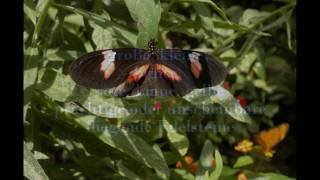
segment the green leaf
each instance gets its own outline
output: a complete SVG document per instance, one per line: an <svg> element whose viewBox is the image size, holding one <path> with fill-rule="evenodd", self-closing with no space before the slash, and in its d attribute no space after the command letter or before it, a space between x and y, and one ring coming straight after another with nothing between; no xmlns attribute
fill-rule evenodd
<svg viewBox="0 0 320 180"><path fill-rule="evenodd" d="M181 156L183 156L187 153L189 145L189 142L187 136L186 138L186 134L182 134L176 130L177 127L174 126L175 123L174 122L175 118L165 115L163 117L163 126L165 129L167 133L167 136L172 145L177 149Z"/></svg>
<svg viewBox="0 0 320 180"><path fill-rule="evenodd" d="M45 159L49 159L49 157L45 154L42 153L38 151L34 151L34 158L37 160Z"/></svg>
<svg viewBox="0 0 320 180"><path fill-rule="evenodd" d="M50 61L71 61L76 59L82 55L84 54L78 51L68 50L62 50L60 51L56 49L47 49L45 58L49 60Z"/></svg>
<svg viewBox="0 0 320 180"><path fill-rule="evenodd" d="M34 84L36 83L38 68L38 60L40 59L39 55L39 51L37 46L39 33L42 28L45 19L47 15L48 10L51 4L49 0L39 0L36 9L36 16L38 19L36 22L34 31L32 37L31 46L26 49L24 53L24 74L23 72L24 78L24 86L23 84L24 90L24 119L25 119L28 106L33 92Z"/></svg>
<svg viewBox="0 0 320 180"><path fill-rule="evenodd" d="M35 83L37 78L38 66L39 55L38 48L34 47L30 47L26 49L24 53L25 58L24 69L24 103L25 105L30 101L33 90L33 86Z"/></svg>
<svg viewBox="0 0 320 180"><path fill-rule="evenodd" d="M201 166L206 168L210 168L212 167L213 153L214 148L210 140L206 140L202 149L200 156L200 160Z"/></svg>
<svg viewBox="0 0 320 180"><path fill-rule="evenodd" d="M275 104L267 104L264 109L264 113L267 117L272 118L279 110L279 105Z"/></svg>
<svg viewBox="0 0 320 180"><path fill-rule="evenodd" d="M152 147L159 155L160 157L166 160L167 163L167 160L164 155L159 145L155 143ZM166 178L165 174L161 173L160 174L158 171L156 172L158 176L159 177L163 179L167 179Z"/></svg>
<svg viewBox="0 0 320 180"><path fill-rule="evenodd" d="M175 164L180 158L181 157L179 153L178 152L164 151L163 154L164 158L165 158L168 165Z"/></svg>
<svg viewBox="0 0 320 180"><path fill-rule="evenodd" d="M204 29L205 28L210 31L212 31L214 27L213 23L213 19L212 19L210 10L202 3L193 3L193 5L196 11L198 16L199 16L201 20L204 25Z"/></svg>
<svg viewBox="0 0 320 180"><path fill-rule="evenodd" d="M112 93L108 89L107 91L101 90L90 90L86 88L78 86L75 83L70 77L69 75L64 75L53 70L44 68L44 69L39 70L39 81L37 85L37 89L41 90L45 94L58 101L65 102L69 102L74 101L82 104L86 109L94 114L104 117L115 118L121 118L130 116L130 111L126 107L124 103L121 98L114 97L110 95Z"/></svg>
<svg viewBox="0 0 320 180"><path fill-rule="evenodd" d="M223 167L223 163L222 158L218 150L215 150L215 157L216 165L215 169L210 175L209 179L212 180L218 180L221 174Z"/></svg>
<svg viewBox="0 0 320 180"><path fill-rule="evenodd" d="M261 12L255 9L249 9L245 10L242 16L239 21L239 24L244 25L242 26L252 27L253 24L258 21L263 17L267 15L269 13L264 12Z"/></svg>
<svg viewBox="0 0 320 180"><path fill-rule="evenodd" d="M135 47L137 36L132 32L122 25L116 23L111 20L109 20L104 17L94 13L69 6L61 4L55 3L53 3L53 5L59 8L78 14L104 28L108 28L109 27L113 28L114 32L114 36L116 36L120 38L127 43L132 47Z"/></svg>
<svg viewBox="0 0 320 180"><path fill-rule="evenodd" d="M272 93L274 91L275 87L276 86L272 86L268 85L266 81L261 79L257 79L253 81L254 86L257 86L255 87L260 88L264 90L268 93Z"/></svg>
<svg viewBox="0 0 320 180"><path fill-rule="evenodd" d="M214 148L210 140L206 140L202 149L200 156L200 167L197 171L196 176L196 180L209 180L209 173L208 171L212 169L213 151Z"/></svg>
<svg viewBox="0 0 320 180"><path fill-rule="evenodd" d="M54 125L60 128L68 128L64 132L68 132L68 129L73 130L71 137L87 140L90 138L90 140L87 145L91 146L90 148L102 148L101 145L94 147L91 145L95 146L97 140L108 146L103 146L103 149L109 151L103 154L109 153L110 147L119 151L114 152L118 156L121 152L133 159L143 164L147 167L152 168L160 175L164 177L168 178L169 174L169 169L164 158L155 150L147 143L141 138L134 134L116 126L108 121L109 119L99 117L92 115L81 115L73 113L70 113L70 109L64 108L58 106L51 100L46 96L47 99L43 98L40 93L35 93L39 95L37 97L38 101L37 104L43 102L41 109L43 109L38 113L42 113L45 117L45 123L54 123ZM46 118L51 119L50 122L47 122ZM81 134L73 134L77 132ZM89 133L86 135L82 133ZM58 117L59 121L56 121Z"/></svg>
<svg viewBox="0 0 320 180"><path fill-rule="evenodd" d="M199 89L195 89L188 94L183 97L183 98L189 102L194 105L204 104L207 105L213 103L217 103L223 106L226 112L232 117L236 120L241 121L239 122L251 123L252 120L245 110L243 109L239 103L232 95L229 91L223 88L219 85L218 86L206 88Z"/></svg>
<svg viewBox="0 0 320 180"><path fill-rule="evenodd" d="M80 26L84 26L84 20L82 16L78 14L71 14L66 16L65 15L64 22L65 23L69 23L73 25Z"/></svg>
<svg viewBox="0 0 320 180"><path fill-rule="evenodd" d="M146 41L146 37L150 38L147 41L151 38L157 39L158 33L158 25L160 20L161 14L161 5L159 0L125 0L125 2L129 10L131 16L138 24L138 28L139 32L137 42L137 47L144 48L147 46Z"/></svg>
<svg viewBox="0 0 320 180"><path fill-rule="evenodd" d="M133 180L137 180L142 179L136 174L134 174L136 173L132 171L123 165L122 161L120 161L117 163L118 173L121 175L128 178L128 179Z"/></svg>
<svg viewBox="0 0 320 180"><path fill-rule="evenodd" d="M241 61L239 65L238 63L238 67L241 72L248 73L252 65L255 61L256 60L258 55L257 56L258 52L256 48L255 50L248 53L244 55L243 59Z"/></svg>
<svg viewBox="0 0 320 180"><path fill-rule="evenodd" d="M185 169L174 169L171 173L171 174L173 178L173 179L186 180L195 180L194 176L188 171Z"/></svg>
<svg viewBox="0 0 320 180"><path fill-rule="evenodd" d="M238 168L249 165L254 163L254 159L250 156L249 155L245 155L243 156L242 156L238 158L233 166L234 168Z"/></svg>
<svg viewBox="0 0 320 180"><path fill-rule="evenodd" d="M235 175L235 174L240 171L237 169L232 168L227 166L224 166L222 171L221 176L221 177L225 178L224 177L232 176L233 179Z"/></svg>
<svg viewBox="0 0 320 180"><path fill-rule="evenodd" d="M31 45L31 47L28 47L24 53L25 54L24 73L24 90L29 87L35 83L37 70L38 57L37 57L39 54L38 49L36 46L36 45L38 38L38 34L43 23L45 17L46 12L39 12L42 14L37 14L38 19L40 15L40 20L37 21L35 31L34 29ZM43 11L47 10L48 8L47 6L45 10L44 8ZM29 98L29 94L26 95L28 99Z"/></svg>
<svg viewBox="0 0 320 180"><path fill-rule="evenodd" d="M169 31L182 33L187 35L191 37L199 38L203 37L203 34L201 34L201 31L198 31L197 33L196 29L201 28L201 24L198 22L188 21L184 23L180 23L174 24L170 26L165 28L166 31Z"/></svg>
<svg viewBox="0 0 320 180"><path fill-rule="evenodd" d="M253 69L259 79L267 80L266 79L266 75L267 77L266 73L265 68L262 64L261 62L256 62L253 67Z"/></svg>
<svg viewBox="0 0 320 180"><path fill-rule="evenodd" d="M164 158L163 158L148 144L140 138L133 134L122 129L120 129L102 119L96 118L98 117L87 115L89 116L84 116L74 119L75 122L96 136L105 143L121 151L126 153L133 158L151 168L153 168L161 174L168 177L169 175L169 170Z"/></svg>
<svg viewBox="0 0 320 180"><path fill-rule="evenodd" d="M95 24L96 23L91 23L91 25L93 28L92 36L92 40L93 40L96 46L96 50L111 48L112 48L112 37L111 28L104 28L100 26Z"/></svg>
<svg viewBox="0 0 320 180"><path fill-rule="evenodd" d="M24 152L23 157L24 155L24 161L23 159L24 166L23 170L24 176L31 180L49 180L49 179L40 165L36 159L34 158L32 153L28 148L24 142Z"/></svg>
<svg viewBox="0 0 320 180"><path fill-rule="evenodd" d="M217 4L212 1L208 0L174 0L176 1L172 1L172 2L169 6L165 11L169 11L169 10L174 3L190 2L194 2L199 3L199 2L204 3L206 3L212 6L215 11L217 11L217 12L223 19L229 23L231 23L224 12L221 8L217 6Z"/></svg>
<svg viewBox="0 0 320 180"><path fill-rule="evenodd" d="M23 7L24 11L24 12L26 15L31 21L35 26L36 24L36 18L37 14L36 16L35 6L33 2L31 1L33 0L25 0L24 3Z"/></svg>

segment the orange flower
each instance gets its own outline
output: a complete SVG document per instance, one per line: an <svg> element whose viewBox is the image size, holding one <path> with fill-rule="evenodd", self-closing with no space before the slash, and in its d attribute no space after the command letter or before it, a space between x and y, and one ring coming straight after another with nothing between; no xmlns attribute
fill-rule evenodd
<svg viewBox="0 0 320 180"><path fill-rule="evenodd" d="M193 158L190 156L185 156L184 159L187 163L189 165L193 163Z"/></svg>
<svg viewBox="0 0 320 180"><path fill-rule="evenodd" d="M190 156L184 156L184 158L183 158L189 166L190 165L193 163L193 158ZM178 168L182 168L183 166L181 162L182 161L177 161L176 166Z"/></svg>
<svg viewBox="0 0 320 180"><path fill-rule="evenodd" d="M182 161L177 161L176 164L176 168L182 168L183 166L181 162Z"/></svg>
<svg viewBox="0 0 320 180"><path fill-rule="evenodd" d="M252 142L249 140L246 139L241 141L234 147L235 150L239 152L246 153L252 151L253 147L253 142Z"/></svg>
<svg viewBox="0 0 320 180"><path fill-rule="evenodd" d="M238 180L248 180L248 179L244 172L240 172L239 174L238 172L237 179Z"/></svg>
<svg viewBox="0 0 320 180"><path fill-rule="evenodd" d="M190 156L184 156L184 158L183 158L188 165L189 167L188 166L189 171L193 174L197 174L196 173L198 169L198 164L195 162L194 162L192 157ZM177 161L176 166L176 168L183 168L183 165L181 161ZM212 167L214 168L216 165L216 161L214 160L212 160Z"/></svg>
<svg viewBox="0 0 320 180"><path fill-rule="evenodd" d="M191 173L195 174L198 168L198 165L197 164L193 162L193 158L190 156L184 156L184 158L183 158L186 163L187 163L189 167L188 168ZM182 162L181 161L177 161L176 166L176 168L182 168L183 166Z"/></svg>
<svg viewBox="0 0 320 180"><path fill-rule="evenodd" d="M196 173L198 169L198 165L195 163L190 164L190 168L189 166L190 171L192 174L196 174Z"/></svg>

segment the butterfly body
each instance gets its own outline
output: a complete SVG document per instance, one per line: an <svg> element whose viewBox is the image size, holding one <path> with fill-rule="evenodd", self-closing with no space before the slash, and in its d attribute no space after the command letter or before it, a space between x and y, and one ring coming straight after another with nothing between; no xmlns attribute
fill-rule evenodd
<svg viewBox="0 0 320 180"><path fill-rule="evenodd" d="M111 49L101 50L86 54L74 61L71 65L69 71L71 77L77 84L91 88L102 89L114 88L114 95L123 97L129 95L144 95L153 97L156 96L183 96L195 88L202 88L216 85L222 81L226 75L226 70L223 64L213 57L200 52L175 49L167 49L159 50L156 46L154 41L148 42L148 49L127 48Z"/></svg>

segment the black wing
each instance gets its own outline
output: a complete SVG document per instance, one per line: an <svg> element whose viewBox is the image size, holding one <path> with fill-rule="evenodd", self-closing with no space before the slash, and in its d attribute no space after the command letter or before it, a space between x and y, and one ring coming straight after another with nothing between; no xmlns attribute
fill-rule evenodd
<svg viewBox="0 0 320 180"><path fill-rule="evenodd" d="M87 87L97 89L104 89L109 88L116 87L124 83L128 77L130 72L134 69L142 65L147 63L147 59L146 55L148 55L145 50L141 49L129 48L122 48L118 49L108 49L96 51L83 55L72 63L69 68L69 73L72 79L78 84ZM128 85L123 87L129 88Z"/></svg>
<svg viewBox="0 0 320 180"><path fill-rule="evenodd" d="M192 89L196 88L200 88L209 87L217 85L225 79L227 72L225 67L216 57L210 56L206 54L201 52L185 50L173 49L166 49L160 51L160 63L165 65L174 70L180 75L182 80L173 84L176 90L178 90L180 95L184 95L191 91Z"/></svg>

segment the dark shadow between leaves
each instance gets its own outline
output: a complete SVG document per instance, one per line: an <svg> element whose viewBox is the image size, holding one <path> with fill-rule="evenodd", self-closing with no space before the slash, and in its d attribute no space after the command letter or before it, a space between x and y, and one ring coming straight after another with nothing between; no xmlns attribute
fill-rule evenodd
<svg viewBox="0 0 320 180"><path fill-rule="evenodd" d="M24 105L28 104L30 102L32 94L33 94L34 86L36 85L32 84L34 85L31 85L24 90Z"/></svg>

